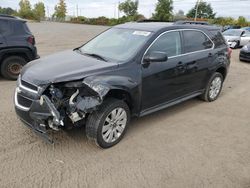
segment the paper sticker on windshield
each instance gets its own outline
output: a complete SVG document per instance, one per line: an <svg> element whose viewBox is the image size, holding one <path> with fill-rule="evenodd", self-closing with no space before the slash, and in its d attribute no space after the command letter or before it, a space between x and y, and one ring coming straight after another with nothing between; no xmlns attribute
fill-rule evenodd
<svg viewBox="0 0 250 188"><path fill-rule="evenodd" d="M147 36L148 36L152 33L151 32L143 31L135 31L134 30L133 35Z"/></svg>

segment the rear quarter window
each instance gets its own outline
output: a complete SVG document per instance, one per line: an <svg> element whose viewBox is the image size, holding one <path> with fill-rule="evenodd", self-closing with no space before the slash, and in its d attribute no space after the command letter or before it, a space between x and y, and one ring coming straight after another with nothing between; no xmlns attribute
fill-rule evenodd
<svg viewBox="0 0 250 188"><path fill-rule="evenodd" d="M14 23L13 21L13 25L15 33L15 34L19 34L19 35L23 34L30 33L30 31L28 27L25 22L19 21L15 21Z"/></svg>
<svg viewBox="0 0 250 188"><path fill-rule="evenodd" d="M184 49L185 53L187 53L199 51L209 49L213 47L213 43L211 41L203 32L194 30L185 30L187 31L183 31L184 45Z"/></svg>
<svg viewBox="0 0 250 188"><path fill-rule="evenodd" d="M212 35L212 39L215 45L215 47L219 47L227 45L227 44L221 32L217 30L210 30L210 32Z"/></svg>
<svg viewBox="0 0 250 188"><path fill-rule="evenodd" d="M5 20L0 20L0 34L5 35L7 35L11 33L11 29L9 21Z"/></svg>

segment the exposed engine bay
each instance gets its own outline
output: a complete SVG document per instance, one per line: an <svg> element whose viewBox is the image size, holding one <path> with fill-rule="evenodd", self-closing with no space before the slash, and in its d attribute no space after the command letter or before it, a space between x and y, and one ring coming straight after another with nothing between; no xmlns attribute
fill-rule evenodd
<svg viewBox="0 0 250 188"><path fill-rule="evenodd" d="M93 112L103 102L103 98L108 92L110 89L102 84L93 83L86 81L75 81L77 82L59 83L55 84L51 84L43 93L38 101L34 101L30 109L30 117L36 122L42 126L47 126L52 129L57 131L64 127L71 126L78 126L83 124L87 114Z"/></svg>

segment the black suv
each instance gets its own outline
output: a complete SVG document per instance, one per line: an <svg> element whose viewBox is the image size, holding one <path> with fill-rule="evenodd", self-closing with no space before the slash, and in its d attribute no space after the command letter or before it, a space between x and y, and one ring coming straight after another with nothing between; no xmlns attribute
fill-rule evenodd
<svg viewBox="0 0 250 188"><path fill-rule="evenodd" d="M97 145L103 148L108 148L118 143L122 138L128 126L131 116L140 117L198 96L206 101L211 102L217 99L220 93L229 68L231 52L228 48L226 43L218 28L209 26L187 25L176 25L164 23L127 23L109 29L82 46L75 49L54 54L32 62L25 66L20 75L15 93L15 106L16 112L22 121L36 132L51 141L47 130L57 130L85 125L87 137L95 141Z"/></svg>
<svg viewBox="0 0 250 188"><path fill-rule="evenodd" d="M12 16L0 15L0 67L0 71L3 76L8 79L17 79L21 69L26 63L37 58L38 58L37 51L35 44L35 39L27 26L25 21Z"/></svg>

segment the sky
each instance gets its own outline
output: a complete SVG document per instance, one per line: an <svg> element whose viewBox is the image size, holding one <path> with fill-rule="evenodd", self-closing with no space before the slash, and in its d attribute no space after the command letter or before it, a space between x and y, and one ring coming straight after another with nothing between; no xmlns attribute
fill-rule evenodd
<svg viewBox="0 0 250 188"><path fill-rule="evenodd" d="M100 16L113 17L118 17L118 1L122 2L125 0L66 0L67 6L68 15L77 16L77 5L78 7L78 14L87 17L96 17ZM245 16L250 21L250 0L205 0L206 2L210 2L217 16L230 16L236 18L239 16ZM157 0L139 0L139 13L145 15L146 17L150 17L154 11ZM183 10L186 14L195 4L197 0L174 0L174 12L178 12L178 10ZM46 15L53 14L54 7L58 2L58 0L30 0L32 5L40 1L44 2L46 6ZM14 9L18 9L19 0L0 0L0 7L10 7ZM120 12L120 16L122 15Z"/></svg>

